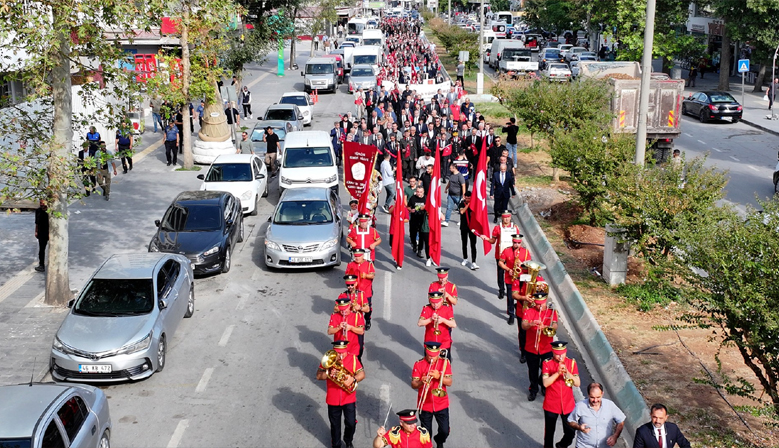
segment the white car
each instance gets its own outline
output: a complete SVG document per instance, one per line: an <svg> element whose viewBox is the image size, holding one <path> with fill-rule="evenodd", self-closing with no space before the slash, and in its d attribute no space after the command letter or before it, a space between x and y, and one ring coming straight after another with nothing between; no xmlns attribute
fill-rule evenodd
<svg viewBox="0 0 779 448"><path fill-rule="evenodd" d="M546 68L542 73L545 78L550 81L555 81L566 82L571 80L572 73L567 64L561 63L549 63Z"/></svg>
<svg viewBox="0 0 779 448"><path fill-rule="evenodd" d="M312 122L314 105L309 94L304 92L287 92L282 94L279 104L292 104L298 106L299 110L302 112L303 118L302 122L304 126L310 126Z"/></svg>
<svg viewBox="0 0 779 448"><path fill-rule="evenodd" d="M562 44L557 48L560 50L560 54L561 58L566 59L566 54L570 49L574 47L574 45L568 44Z"/></svg>
<svg viewBox="0 0 779 448"><path fill-rule="evenodd" d="M211 165L205 175L201 174L196 177L204 181L199 190L212 191L227 191L240 200L243 214L256 215L259 199L268 195L268 181L267 168L262 159L255 154L229 154L218 156Z"/></svg>

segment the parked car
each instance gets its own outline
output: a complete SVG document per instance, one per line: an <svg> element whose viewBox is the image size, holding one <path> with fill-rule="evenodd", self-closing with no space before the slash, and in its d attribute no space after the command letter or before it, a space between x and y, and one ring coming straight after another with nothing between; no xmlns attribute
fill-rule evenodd
<svg viewBox="0 0 779 448"><path fill-rule="evenodd" d="M287 92L282 94L282 96L278 104L291 104L297 106L302 113L303 117L302 122L304 126L311 125L313 118L314 104L309 94L304 92Z"/></svg>
<svg viewBox="0 0 779 448"><path fill-rule="evenodd" d="M0 387L0 447L39 448L109 448L112 425L106 394L97 387L77 384L29 383Z"/></svg>
<svg viewBox="0 0 779 448"><path fill-rule="evenodd" d="M300 109L295 104L274 104L267 108L263 117L263 121L271 121L276 120L289 122L291 126L291 132L301 130L303 129L303 115Z"/></svg>
<svg viewBox="0 0 779 448"><path fill-rule="evenodd" d="M70 309L57 332L52 345L50 366L53 379L64 381L111 382L123 380L141 380L165 368L168 345L183 318L192 316L195 310L193 274L190 260L177 253L135 253L110 256L95 272L77 298L67 303Z"/></svg>
<svg viewBox="0 0 779 448"><path fill-rule="evenodd" d="M562 58L560 55L560 51L556 48L546 48L542 50L539 56L539 70L545 70L548 63L553 62L563 62Z"/></svg>
<svg viewBox="0 0 779 448"><path fill-rule="evenodd" d="M286 121L274 120L270 121L259 121L255 124L250 137L255 154L261 155L266 153L267 149L267 144L263 141L263 137L266 131L267 127L271 127L279 137L278 157L282 154L284 149L286 136L289 132L292 132L292 124Z"/></svg>
<svg viewBox="0 0 779 448"><path fill-rule="evenodd" d="M682 114L688 114L693 116L697 116L702 123L712 120L730 119L734 123L740 121L742 117L743 109L733 96L726 92L714 91L704 91L693 93L682 101Z"/></svg>
<svg viewBox="0 0 779 448"><path fill-rule="evenodd" d="M375 88L377 84L377 78L373 66L365 64L366 65L357 65L353 66L349 79L349 92L352 93L360 88L367 90Z"/></svg>
<svg viewBox="0 0 779 448"><path fill-rule="evenodd" d="M341 247L342 229L341 204L335 191L326 187L305 187L294 189L285 189L269 221L265 236L265 263L268 267L279 268L298 268L332 266L341 265Z"/></svg>
<svg viewBox="0 0 779 448"><path fill-rule="evenodd" d="M571 77L571 71L567 64L561 63L548 63L546 69L542 73L543 77L550 81L559 81L561 82L570 81Z"/></svg>
<svg viewBox="0 0 779 448"><path fill-rule="evenodd" d="M589 51L584 47L578 46L574 46L569 49L564 54L566 62L570 62L575 59L573 58L580 54Z"/></svg>
<svg viewBox="0 0 779 448"><path fill-rule="evenodd" d="M232 250L236 244L244 240L244 228L243 215L239 200L229 192L219 191L186 191L179 194L166 211L161 220L154 220L158 230L149 245L149 252L164 252L181 254L187 257L191 263L195 274L207 274L217 272L227 273L231 267Z"/></svg>
<svg viewBox="0 0 779 448"><path fill-rule="evenodd" d="M266 197L268 193L268 182L267 167L261 158L253 154L229 154L217 156L206 174L201 174L196 177L203 181L200 189L204 191L225 191L229 192L239 199L243 214L257 215L260 197Z"/></svg>

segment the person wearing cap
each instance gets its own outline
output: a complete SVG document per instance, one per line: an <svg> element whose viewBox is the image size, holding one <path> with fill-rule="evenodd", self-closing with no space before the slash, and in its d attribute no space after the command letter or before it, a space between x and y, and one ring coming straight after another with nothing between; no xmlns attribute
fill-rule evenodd
<svg viewBox="0 0 779 448"><path fill-rule="evenodd" d="M512 247L505 249L501 254L498 264L499 268L504 272L504 281L506 289L507 313L509 316L507 322L509 325L513 325L516 317L516 306L512 291L513 276L514 268L517 263L523 263L532 259L528 250L521 246L522 238L522 234L514 234L512 237ZM523 267L520 272L526 275L527 269Z"/></svg>
<svg viewBox="0 0 779 448"><path fill-rule="evenodd" d="M575 430L568 425L568 417L575 407L575 401L572 387L580 387L580 381L577 363L572 359L567 357L567 342L561 341L556 341L551 344L552 352L552 358L542 363L542 379L546 392L543 405L545 426L544 431L544 448L565 448L571 445L575 436ZM553 445L555 429L558 417L563 420L563 437L558 443ZM572 386L566 385L566 380L572 380Z"/></svg>
<svg viewBox="0 0 779 448"><path fill-rule="evenodd" d="M357 275L349 274L343 276L346 286L346 290L340 293L337 299L346 299L350 301L351 307L353 313L366 313L370 311L370 305L365 297L364 293L360 290L357 287L359 279ZM339 310L337 300L336 300L334 312L338 312Z"/></svg>
<svg viewBox="0 0 779 448"><path fill-rule="evenodd" d="M337 311L331 314L330 320L328 325L327 334L333 335L335 341L348 340L349 342L348 353L355 355L361 360L363 349L359 336L364 334L364 318L362 313L356 312L352 312L352 304L349 298L340 298L336 299Z"/></svg>
<svg viewBox="0 0 779 448"><path fill-rule="evenodd" d="M326 401L331 431L331 447L336 448L341 448L343 444L341 438L341 416L343 416L344 424L343 442L345 442L347 448L353 448L352 443L356 429L356 390L350 394L330 379L328 371L320 363L316 375L316 379L326 381ZM348 387L365 379L365 373L362 365L355 355L347 353L348 341L333 341L333 349L336 353L341 364L348 374L343 384Z"/></svg>
<svg viewBox="0 0 779 448"><path fill-rule="evenodd" d="M377 230L369 225L371 221L371 216L367 214L362 214L358 216L358 225L351 228L346 240L352 249L364 249L366 252L366 259L370 261L375 259L373 255L375 248L379 246L381 242L381 238Z"/></svg>
<svg viewBox="0 0 779 448"><path fill-rule="evenodd" d="M526 331L523 325L523 321L526 311L530 308L534 307L535 303L534 299L536 295L532 296L528 293L528 282L530 278L529 274L523 274L512 282L512 296L516 303L516 314L518 322L518 346L520 350L520 363L524 364L526 361ZM536 281L536 285L546 284L542 276L538 275Z"/></svg>
<svg viewBox="0 0 779 448"><path fill-rule="evenodd" d="M414 364L412 371L412 377L411 384L412 388L418 391L417 403L421 402L419 417L422 425L429 433L433 434L432 422L434 417L438 426L438 431L433 439L438 447L443 447L450 433L449 418L449 401L448 394L437 396L433 394L433 390L439 388L446 392L447 387L452 385L452 375L451 362L444 358L440 357L441 343L433 341L424 342L425 350L425 356ZM427 392L423 391L427 384Z"/></svg>
<svg viewBox="0 0 779 448"><path fill-rule="evenodd" d="M429 431L423 427L417 427L417 413L416 409L407 409L396 413L399 417L400 425L392 427L388 432L383 426L379 428L373 442L373 448L381 448L385 446L389 446L393 448L432 448L432 442Z"/></svg>
<svg viewBox="0 0 779 448"><path fill-rule="evenodd" d="M373 291L372 284L375 277L375 265L369 260L365 260L365 249L356 249L354 252L354 258L352 262L348 263L345 274L349 275L353 275L358 278L357 289L361 291L369 304L369 311L364 313L365 323L365 329L368 330L371 328L372 302L372 297Z"/></svg>
<svg viewBox="0 0 779 448"><path fill-rule="evenodd" d="M512 247L512 235L520 233L519 227L512 222L512 212L509 210L504 210L501 214L501 222L499 226L493 226L491 238L484 235L479 235L480 238L494 245L497 244L495 251L495 257L497 268L498 300L502 300L505 294L506 285L504 279L505 278L504 271L500 268L499 263L501 255L505 249Z"/></svg>
<svg viewBox="0 0 779 448"><path fill-rule="evenodd" d="M433 282L429 285L429 292L441 292L444 296L443 300L444 306L451 305L453 306L457 304L458 298L458 294L456 285L448 280L448 277L450 268L446 267L436 267L435 269L437 276L437 280Z"/></svg>
<svg viewBox="0 0 779 448"><path fill-rule="evenodd" d="M448 329L456 328L452 307L443 305L444 294L439 291L428 292L429 303L423 307L418 322L418 327L426 327L424 338L425 341L441 342L441 349L447 349L447 358L451 361L451 352L450 350L452 342L451 333Z"/></svg>
<svg viewBox="0 0 779 448"><path fill-rule="evenodd" d="M546 293L538 293L533 296L534 306L526 311L520 325L526 332L524 344L524 352L527 362L529 381L530 382L528 400L533 402L538 394L540 377L539 369L543 363L552 358L552 347L553 337L543 335L543 328L551 328L557 331L558 321L557 312L549 308Z"/></svg>

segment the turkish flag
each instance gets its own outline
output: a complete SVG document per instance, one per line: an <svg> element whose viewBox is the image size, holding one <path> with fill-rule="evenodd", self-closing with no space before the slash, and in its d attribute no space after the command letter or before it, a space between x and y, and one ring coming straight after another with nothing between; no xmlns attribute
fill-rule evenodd
<svg viewBox="0 0 779 448"><path fill-rule="evenodd" d="M408 214L408 210L405 204L405 193L403 187L402 163L398 163L396 177L396 199L391 217L390 232L392 236L392 255L396 262L397 266L402 267L404 255L405 221L409 218Z"/></svg>
<svg viewBox="0 0 779 448"><path fill-rule="evenodd" d="M487 154L486 145L486 139L482 139L482 149L479 155L473 191L473 196L469 206L472 213L469 223L469 227L477 236L484 235L488 237L491 235L487 207L487 191L486 172L487 174L486 159ZM491 249L491 245L487 240L483 241L485 256Z"/></svg>
<svg viewBox="0 0 779 448"><path fill-rule="evenodd" d="M436 265L440 266L441 250L441 221L440 217L441 199L441 182L440 175L441 171L440 150L435 151L435 160L433 168L433 173L425 207L428 215L429 233L429 245L431 258Z"/></svg>

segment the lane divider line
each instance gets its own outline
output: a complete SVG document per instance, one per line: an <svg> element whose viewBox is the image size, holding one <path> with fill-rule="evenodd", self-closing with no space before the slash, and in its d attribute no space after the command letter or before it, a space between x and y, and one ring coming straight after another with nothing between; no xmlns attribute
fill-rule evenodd
<svg viewBox="0 0 779 448"><path fill-rule="evenodd" d="M384 295L382 299L383 301L383 316L385 320L389 322L391 319L391 304L392 290L391 275L384 275Z"/></svg>
<svg viewBox="0 0 779 448"><path fill-rule="evenodd" d="M729 156L731 159L737 162L739 162L741 161L737 158L733 156Z"/></svg>
<svg viewBox="0 0 779 448"><path fill-rule="evenodd" d="M229 325L225 330L218 344L221 348L226 346L228 342L232 332L235 327L235 325Z"/></svg>
<svg viewBox="0 0 779 448"><path fill-rule="evenodd" d="M697 140L698 142L704 145L707 144L701 140Z"/></svg>
<svg viewBox="0 0 779 448"><path fill-rule="evenodd" d="M182 438L184 433L188 426L189 422L186 418L182 420L180 420L168 444L167 443L167 448L177 448Z"/></svg>
<svg viewBox="0 0 779 448"><path fill-rule="evenodd" d="M196 388L196 392L203 392L206 388L211 377L215 369L211 367L210 368L206 368Z"/></svg>

